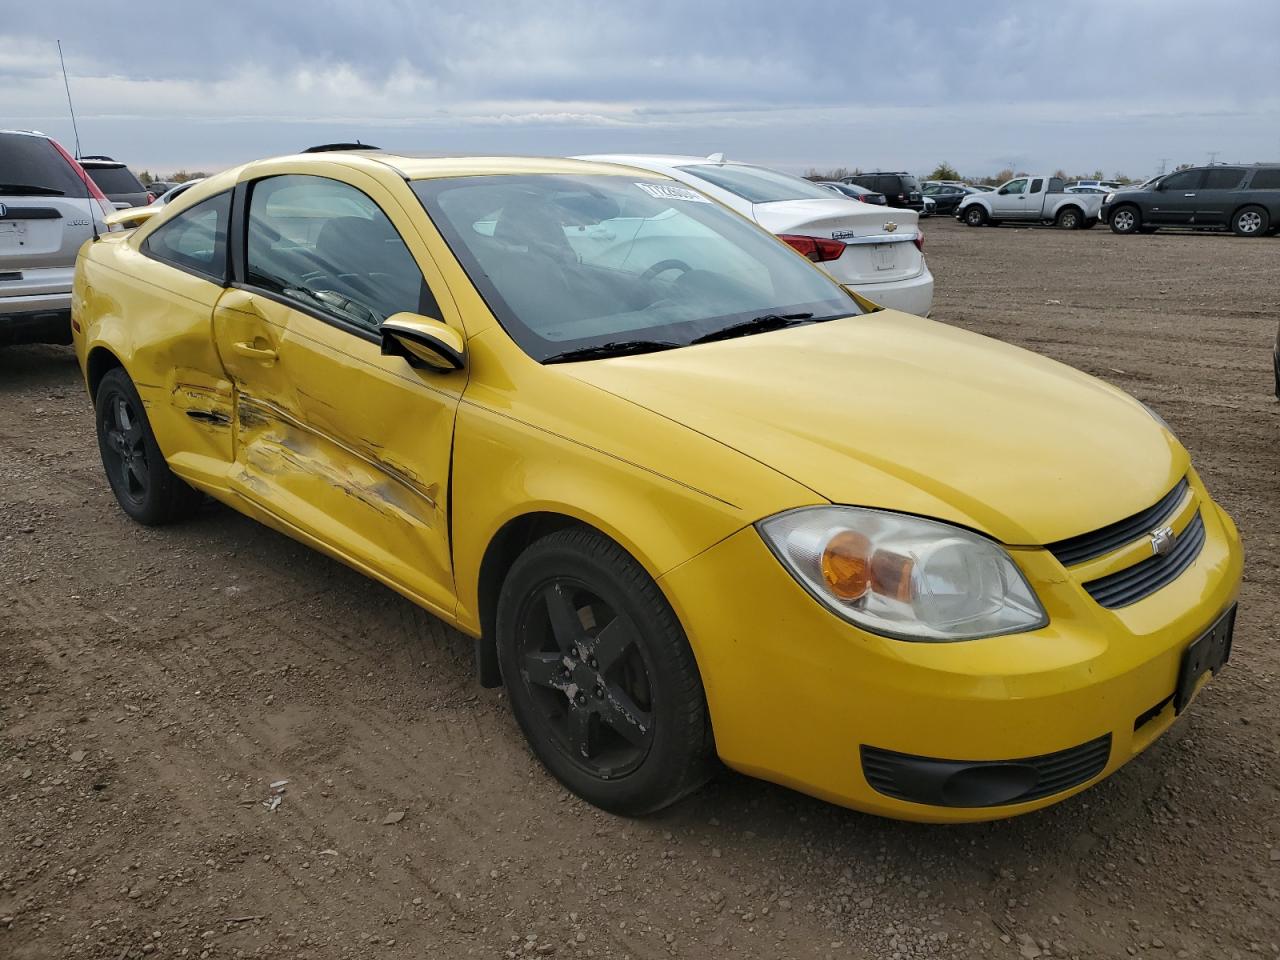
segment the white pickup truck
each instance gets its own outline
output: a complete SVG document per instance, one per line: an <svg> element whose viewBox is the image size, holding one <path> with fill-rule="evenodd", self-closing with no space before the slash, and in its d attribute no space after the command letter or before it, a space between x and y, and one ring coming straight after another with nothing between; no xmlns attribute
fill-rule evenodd
<svg viewBox="0 0 1280 960"><path fill-rule="evenodd" d="M993 191L967 196L956 208L955 217L970 226L996 225L1003 222L1023 222L1051 224L1063 229L1083 229L1092 227L1098 222L1103 194L1066 193L1062 178L1043 176L1021 176L1008 181Z"/></svg>

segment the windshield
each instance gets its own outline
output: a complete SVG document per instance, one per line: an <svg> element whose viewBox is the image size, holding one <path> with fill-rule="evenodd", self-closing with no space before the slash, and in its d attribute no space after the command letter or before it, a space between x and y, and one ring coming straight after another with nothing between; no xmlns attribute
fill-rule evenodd
<svg viewBox="0 0 1280 960"><path fill-rule="evenodd" d="M808 199L831 199L830 193L820 186L802 178L765 168L741 164L698 164L678 168L753 203L762 203Z"/></svg>
<svg viewBox="0 0 1280 960"><path fill-rule="evenodd" d="M635 182L620 176L505 175L419 180L411 186L504 328L529 355L541 362L580 349L623 342L652 341L660 347L683 346L700 337L766 315L826 319L860 312L851 297L835 282L771 236L693 190L665 180Z"/></svg>

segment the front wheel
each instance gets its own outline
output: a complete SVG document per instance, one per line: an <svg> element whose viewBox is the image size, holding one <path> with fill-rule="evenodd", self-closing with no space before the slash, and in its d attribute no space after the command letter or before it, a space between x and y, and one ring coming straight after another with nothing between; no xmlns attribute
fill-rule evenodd
<svg viewBox="0 0 1280 960"><path fill-rule="evenodd" d="M617 544L592 529L571 528L551 534L531 545L513 564L499 596L496 630L499 664L516 719L538 758L559 781L586 801L614 813L637 816L660 810L701 786L710 774L714 751L705 697L692 650L670 605L647 572Z"/></svg>
<svg viewBox="0 0 1280 960"><path fill-rule="evenodd" d="M1139 232L1142 227L1141 216L1137 208L1130 206L1123 206L1112 212L1110 220L1110 227L1113 233L1126 235Z"/></svg>
<svg viewBox="0 0 1280 960"><path fill-rule="evenodd" d="M108 481L121 508L133 519L146 525L156 526L182 519L196 511L202 499L200 494L171 472L155 438L146 415L143 403L134 385L122 368L114 368L104 376L96 391L95 406L97 433L101 457Z"/></svg>
<svg viewBox="0 0 1280 960"><path fill-rule="evenodd" d="M1269 215L1266 209L1258 206L1250 206L1237 211L1233 217L1231 223L1233 231L1237 236L1246 237L1257 237L1264 236L1268 233L1270 228Z"/></svg>
<svg viewBox="0 0 1280 960"><path fill-rule="evenodd" d="M964 222L971 227L980 227L986 224L987 220L987 216L985 210L979 205L974 204L965 210L963 216Z"/></svg>

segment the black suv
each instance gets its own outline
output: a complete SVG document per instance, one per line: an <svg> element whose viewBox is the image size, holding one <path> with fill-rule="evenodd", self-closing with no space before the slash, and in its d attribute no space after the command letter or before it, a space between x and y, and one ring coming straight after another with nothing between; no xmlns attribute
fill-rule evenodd
<svg viewBox="0 0 1280 960"><path fill-rule="evenodd" d="M909 209L919 212L924 209L924 203L919 183L914 176L903 172L877 172L843 178L842 182L855 184L884 195L890 207Z"/></svg>
<svg viewBox="0 0 1280 960"><path fill-rule="evenodd" d="M1221 164L1181 170L1165 176L1146 189L1122 189L1105 195L1100 216L1116 234L1150 233L1163 226L1229 228L1242 237L1262 237L1280 227L1280 164L1261 164L1250 166Z"/></svg>

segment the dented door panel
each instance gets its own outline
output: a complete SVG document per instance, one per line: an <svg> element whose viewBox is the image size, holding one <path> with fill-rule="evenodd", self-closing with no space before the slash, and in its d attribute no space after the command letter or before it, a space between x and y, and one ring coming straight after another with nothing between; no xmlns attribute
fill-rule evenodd
<svg viewBox="0 0 1280 960"><path fill-rule="evenodd" d="M379 344L258 294L236 291L217 315L219 350L235 381L235 488L240 495L323 542L451 617L455 606L447 516L447 486L454 417L466 374L420 373L399 357L382 357Z"/></svg>

